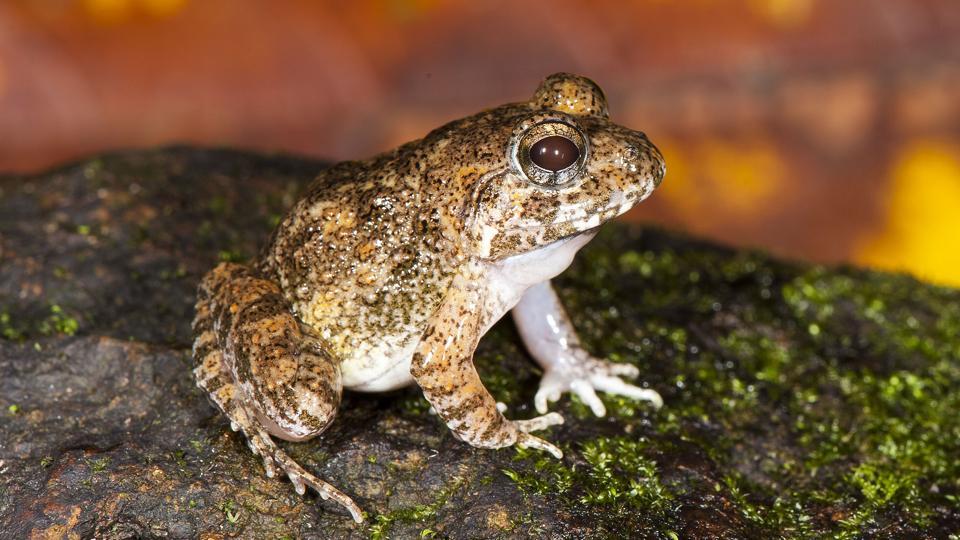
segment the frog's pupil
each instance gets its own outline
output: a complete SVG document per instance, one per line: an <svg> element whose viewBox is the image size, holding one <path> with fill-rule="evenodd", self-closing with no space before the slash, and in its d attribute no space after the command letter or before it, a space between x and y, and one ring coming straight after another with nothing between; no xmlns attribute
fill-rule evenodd
<svg viewBox="0 0 960 540"><path fill-rule="evenodd" d="M530 158L533 163L542 168L554 172L558 172L576 163L580 156L580 151L574 142L564 136L552 135L539 140L530 147Z"/></svg>

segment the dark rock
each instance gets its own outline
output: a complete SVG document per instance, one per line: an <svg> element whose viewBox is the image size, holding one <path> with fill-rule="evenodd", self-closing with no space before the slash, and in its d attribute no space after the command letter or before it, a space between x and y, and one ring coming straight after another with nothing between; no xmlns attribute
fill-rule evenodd
<svg viewBox="0 0 960 540"><path fill-rule="evenodd" d="M644 381L662 393L667 405L660 411L623 399L605 397L610 416L596 420L583 405L566 397L558 407L569 423L546 434L566 451L562 462L527 450L475 450L453 439L413 388L386 395L347 394L335 424L316 441L283 445L298 461L353 496L369 515L365 525L355 525L343 510L311 496L298 497L288 482L265 478L261 464L194 385L189 370L190 325L195 284L217 260L250 258L300 189L323 164L299 159L186 148L105 156L40 175L0 179L0 523L1 538L251 537L360 538L596 537L739 538L846 536L944 538L960 526L960 293L901 276L778 262L757 254L732 251L655 230L608 227L560 281L561 290L586 342L598 353L641 366ZM491 390L517 418L529 417L538 375L509 324L500 324L477 351L477 365Z"/></svg>

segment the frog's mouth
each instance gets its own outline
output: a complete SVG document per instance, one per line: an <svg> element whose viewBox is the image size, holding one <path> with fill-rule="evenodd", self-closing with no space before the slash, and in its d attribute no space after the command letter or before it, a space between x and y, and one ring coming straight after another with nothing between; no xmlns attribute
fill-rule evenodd
<svg viewBox="0 0 960 540"><path fill-rule="evenodd" d="M512 209L517 212L507 219L505 224L498 226L497 221L507 217L498 212L487 215L481 213L471 227L475 232L473 237L478 241L476 253L482 258L497 259L530 251L595 230L604 223L628 211L651 194L657 184L652 178L624 184L623 179L605 180L591 177L589 181L597 185L557 192L546 196L536 194L528 200L522 199ZM599 201L598 192L606 191L605 196ZM610 184L621 184L615 187Z"/></svg>
<svg viewBox="0 0 960 540"><path fill-rule="evenodd" d="M609 202L599 209L586 207L566 210L569 213L577 213L578 215L547 224L533 225L514 228L511 232L523 234L535 234L539 236L538 232L543 233L546 241L563 240L587 232L594 231L607 222L627 212L646 197L652 189L646 192L640 191L633 194L628 194L618 191L611 194Z"/></svg>
<svg viewBox="0 0 960 540"><path fill-rule="evenodd" d="M595 235L599 230L602 224L589 229L577 231L561 237L555 240L548 245L556 244L560 244L582 236L591 235Z"/></svg>
<svg viewBox="0 0 960 540"><path fill-rule="evenodd" d="M539 250L548 247L558 247L564 243L587 236L592 238L603 224L626 211L634 205L609 205L587 217L576 218L544 225L533 225L511 228L500 234L495 233L493 229L488 229L493 235L486 239L484 252L488 254L498 253L500 257L514 255L527 251Z"/></svg>

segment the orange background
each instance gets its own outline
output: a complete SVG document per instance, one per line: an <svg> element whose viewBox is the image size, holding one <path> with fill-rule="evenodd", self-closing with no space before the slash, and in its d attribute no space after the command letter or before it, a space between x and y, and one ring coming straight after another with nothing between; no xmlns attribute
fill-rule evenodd
<svg viewBox="0 0 960 540"><path fill-rule="evenodd" d="M761 247L789 257L905 269L938 282L960 285L960 3L956 0L718 0L599 2L585 0L503 1L111 0L10 0L0 3L0 171L33 171L104 149L186 142L301 153L331 159L363 157L422 135L443 122L500 103L528 98L540 79L553 71L571 71L592 77L606 90L615 121L646 132L665 154L669 170L660 191L629 214L627 219L655 222L736 245Z"/></svg>

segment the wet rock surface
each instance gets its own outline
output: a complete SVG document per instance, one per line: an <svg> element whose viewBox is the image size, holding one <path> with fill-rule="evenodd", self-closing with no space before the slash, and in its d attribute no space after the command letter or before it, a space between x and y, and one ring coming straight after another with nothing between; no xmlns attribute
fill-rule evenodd
<svg viewBox="0 0 960 540"><path fill-rule="evenodd" d="M218 260L248 259L322 163L225 151L176 148L105 156L35 176L0 179L0 538L259 537L323 538L636 537L672 538L861 537L943 538L960 529L960 344L960 292L924 284L903 276L780 262L759 254L733 251L659 231L609 226L559 281L560 290L586 342L598 354L640 366L643 381L661 392L667 405L659 411L625 399L605 397L609 416L598 420L580 403L566 396L556 407L568 422L545 433L566 452L562 462L531 451L473 449L453 439L414 388L383 395L347 394L333 426L318 440L282 445L302 464L353 496L369 516L365 524L356 526L344 511L313 496L297 497L288 481L265 478L261 464L194 385L190 373L190 324L195 284ZM496 326L477 350L478 369L496 398L507 403L514 418L530 417L539 374L509 323Z"/></svg>

